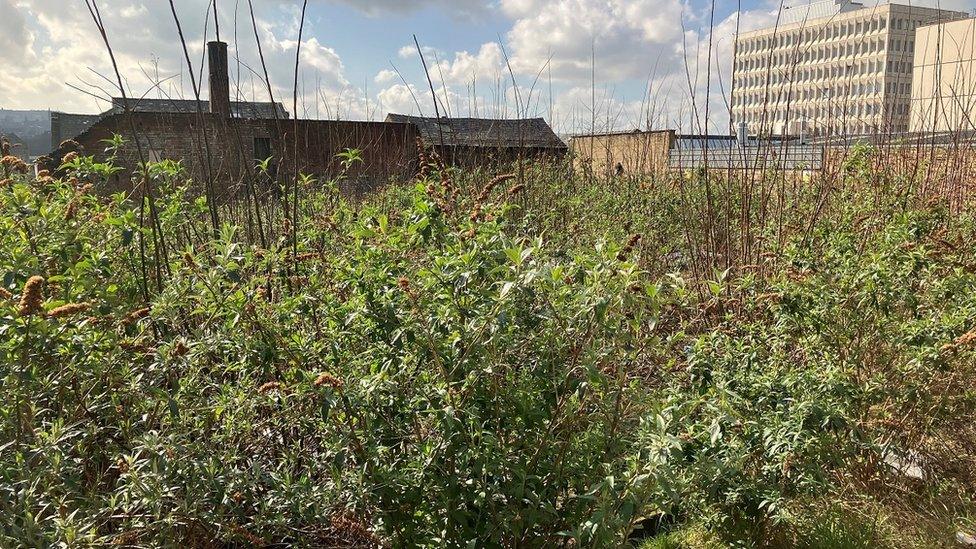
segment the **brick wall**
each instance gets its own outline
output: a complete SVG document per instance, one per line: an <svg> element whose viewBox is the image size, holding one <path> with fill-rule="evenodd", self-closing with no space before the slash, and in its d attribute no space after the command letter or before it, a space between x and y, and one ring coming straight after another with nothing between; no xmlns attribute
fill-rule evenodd
<svg viewBox="0 0 976 549"><path fill-rule="evenodd" d="M416 168L416 128L410 124L308 120L221 119L210 114L182 113L129 113L106 117L75 138L86 154L93 154L101 160L105 157L103 140L120 133L127 141L118 153L117 164L124 169L103 190L110 192L132 189L131 177L139 162L139 144L147 160L171 159L182 161L199 190L208 173L212 175L219 196L231 196L242 189L245 182L255 177L256 146L261 147L259 140L268 140L273 158L274 171L280 180L293 176L296 157L300 172L320 177L333 178L341 173L341 165L335 155L346 149L361 149L363 162L354 166L342 186L345 191L354 193L366 191L393 180L402 180L414 175Z"/></svg>

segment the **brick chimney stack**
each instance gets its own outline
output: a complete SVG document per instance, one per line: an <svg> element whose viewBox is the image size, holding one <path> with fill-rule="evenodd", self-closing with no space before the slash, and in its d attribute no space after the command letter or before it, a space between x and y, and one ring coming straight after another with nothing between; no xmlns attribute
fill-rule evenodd
<svg viewBox="0 0 976 549"><path fill-rule="evenodd" d="M211 113L225 119L230 117L230 97L228 69L228 48L227 43L219 41L212 41L207 43L208 54L210 97L209 103Z"/></svg>

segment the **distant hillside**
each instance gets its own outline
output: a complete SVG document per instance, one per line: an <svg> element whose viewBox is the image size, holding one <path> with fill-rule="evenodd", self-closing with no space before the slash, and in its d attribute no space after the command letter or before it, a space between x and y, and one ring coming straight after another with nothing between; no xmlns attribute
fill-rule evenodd
<svg viewBox="0 0 976 549"><path fill-rule="evenodd" d="M48 152L51 148L51 135L50 112L46 110L16 110L0 109L0 134L18 136L21 143L26 147L28 156L37 156Z"/></svg>

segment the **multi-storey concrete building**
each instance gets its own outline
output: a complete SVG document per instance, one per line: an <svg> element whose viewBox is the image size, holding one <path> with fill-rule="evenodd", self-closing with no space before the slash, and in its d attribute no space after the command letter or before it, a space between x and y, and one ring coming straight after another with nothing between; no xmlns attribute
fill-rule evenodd
<svg viewBox="0 0 976 549"><path fill-rule="evenodd" d="M733 75L732 110L734 122L746 122L750 132L759 134L802 133L813 136L848 135L881 132L903 132L908 130L915 44L915 29L923 25L967 18L967 13L895 4L885 4L869 7L846 0L828 0L784 10L777 26L741 34L736 41Z"/></svg>
<svg viewBox="0 0 976 549"><path fill-rule="evenodd" d="M911 130L919 132L976 132L976 18L922 27L916 31L916 39L911 110Z"/></svg>

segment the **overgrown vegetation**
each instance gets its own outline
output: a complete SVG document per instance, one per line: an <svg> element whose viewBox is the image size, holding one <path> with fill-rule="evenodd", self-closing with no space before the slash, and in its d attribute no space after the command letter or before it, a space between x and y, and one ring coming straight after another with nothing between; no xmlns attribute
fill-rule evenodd
<svg viewBox="0 0 976 549"><path fill-rule="evenodd" d="M976 340L976 226L970 216L911 193L910 180L873 171L868 150L859 150L836 180L793 186L781 178L740 184L708 174L692 174L678 181L594 181L561 168L530 167L520 179L431 167L416 181L351 204L328 183L304 179L301 210L284 222L280 207L227 205L219 234L212 232L205 201L189 197L179 163L165 162L146 167L157 197L98 196L92 189L114 168L71 155L61 174L29 177L22 166L5 160L0 193L0 367L5 397L0 404L0 545L253 545L489 547L493 546L808 547L938 546L950 544L956 528L972 522ZM904 474L905 463L923 471L924 481Z"/></svg>

